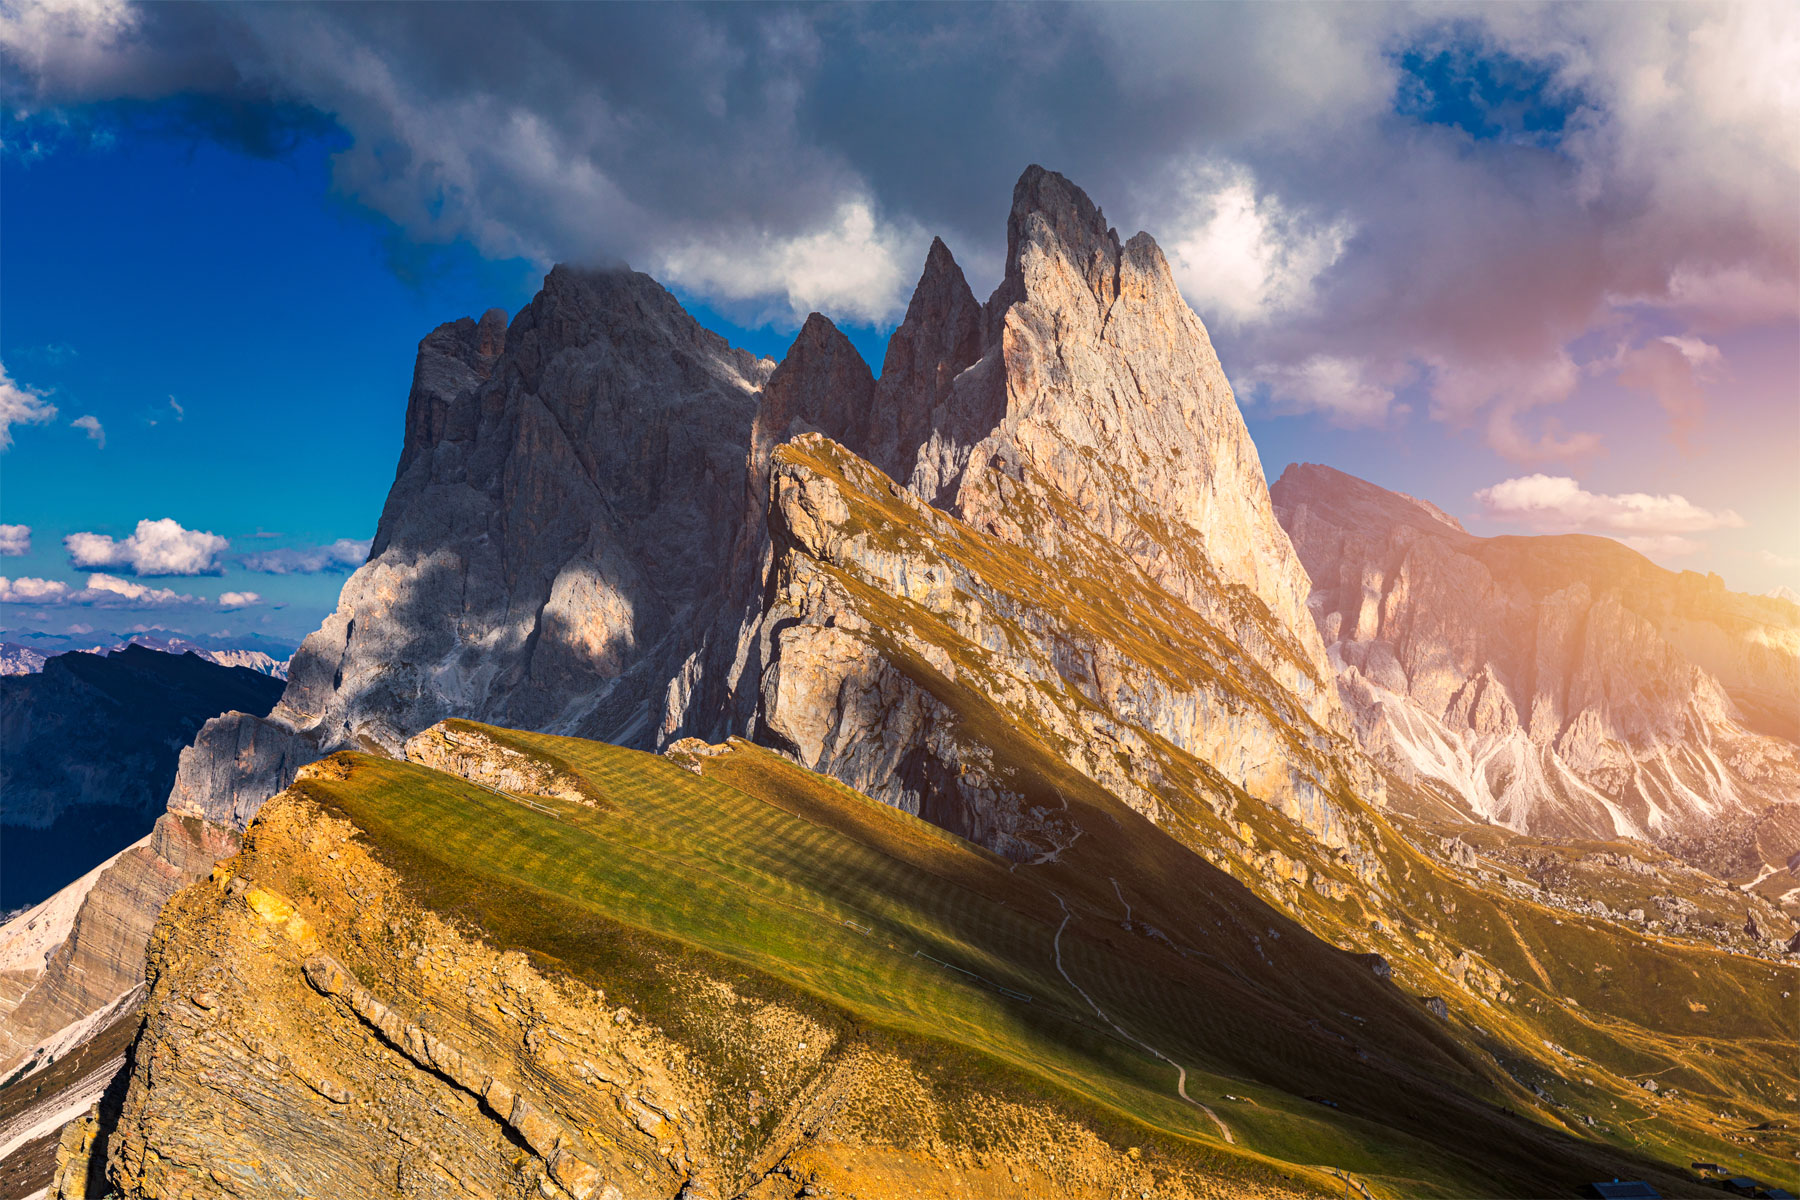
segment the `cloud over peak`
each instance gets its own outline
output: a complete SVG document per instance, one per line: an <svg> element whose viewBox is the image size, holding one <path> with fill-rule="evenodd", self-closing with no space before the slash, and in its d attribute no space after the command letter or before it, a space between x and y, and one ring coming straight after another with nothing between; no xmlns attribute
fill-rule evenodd
<svg viewBox="0 0 1800 1200"><path fill-rule="evenodd" d="M1158 237L1190 302L1220 333L1229 366L1281 411L1322 411L1347 422L1382 422L1414 387L1431 413L1520 463L1576 462L1601 450L1584 339L1600 333L1638 348L1619 380L1654 397L1680 439L1706 420L1705 365L1673 343L1796 316L1800 306L1799 41L1791 5L1492 5L1450 10L1408 5L1006 6L589 6L143 5L98 1L0 9L0 98L23 110L187 95L235 112L305 111L347 135L332 164L335 188L427 244L466 239L487 255L588 263L630 261L727 310L794 325L809 309L876 326L898 319L930 234L944 235L978 288L996 281L1007 190L1026 161L1045 162L1087 186L1125 230L1144 227Z"/></svg>

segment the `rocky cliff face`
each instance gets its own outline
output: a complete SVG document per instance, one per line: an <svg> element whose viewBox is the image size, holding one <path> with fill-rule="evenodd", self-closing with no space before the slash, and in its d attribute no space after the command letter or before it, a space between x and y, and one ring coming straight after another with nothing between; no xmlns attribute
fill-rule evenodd
<svg viewBox="0 0 1800 1200"><path fill-rule="evenodd" d="M1182 298L1155 239L1143 232L1122 243L1084 192L1059 175L1033 167L1018 182L1009 219L1006 278L979 313L947 251L935 245L907 320L893 338L879 386L869 459L924 499L991 535L1039 554L1068 574L1093 570L1082 537L1065 538L1068 521L1022 522L1017 513L1053 498L1077 518L1073 524L1122 550L1155 584L1217 627L1226 630L1321 722L1335 711L1322 648L1306 616L1307 578L1271 511L1260 464L1205 328Z"/></svg>
<svg viewBox="0 0 1800 1200"><path fill-rule="evenodd" d="M236 849L236 839L195 820L164 815L150 836L120 854L87 886L65 937L45 952L41 967L13 977L25 989L0 1020L0 1080L33 1070L61 1056L137 1001L143 989L143 949L163 904L178 890L202 876L217 858Z"/></svg>
<svg viewBox="0 0 1800 1200"><path fill-rule="evenodd" d="M444 716L465 716L652 747L695 733L711 740L788 719L759 709L781 694L764 677L780 647L768 599L784 573L767 522L778 445L816 431L878 466L917 497L1070 578L1093 572L1097 547L1234 645L1263 692L1309 727L1343 728L1317 634L1304 612L1305 576L1271 513L1257 459L1211 346L1148 234L1122 244L1087 196L1059 176L1032 167L1015 188L1006 279L985 307L973 298L947 247L935 242L878 382L832 323L815 313L778 369L728 348L644 275L554 271L535 302L504 331L499 313L443 327L422 343L399 470L368 564L348 581L338 611L295 657L283 702L267 722L219 721L185 754L172 808L238 826L309 759L346 745L395 752L406 738Z"/></svg>
<svg viewBox="0 0 1800 1200"><path fill-rule="evenodd" d="M1654 838L1703 852L1708 832L1759 831L1758 861L1782 865L1791 851L1789 809L1800 803L1800 766L1788 724L1800 707L1800 614L1772 599L1729 594L1717 579L1665 571L1612 540L1591 537L1477 538L1435 508L1320 465L1291 466L1272 489L1276 508L1315 584L1310 602L1364 743L1398 771L1435 783L1462 814L1535 833L1602 838ZM1730 874L1751 867L1747 861L1712 864ZM1740 854L1742 838L1727 837L1728 858Z"/></svg>

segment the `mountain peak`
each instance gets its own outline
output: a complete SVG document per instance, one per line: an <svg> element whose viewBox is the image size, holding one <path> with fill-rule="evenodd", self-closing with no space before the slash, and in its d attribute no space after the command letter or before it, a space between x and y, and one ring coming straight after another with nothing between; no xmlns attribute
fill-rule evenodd
<svg viewBox="0 0 1800 1200"><path fill-rule="evenodd" d="M1101 210L1084 191L1061 174L1034 164L1027 167L1015 185L1009 222L1009 256L1013 256L1024 237L1035 228L1052 230L1068 245L1074 246L1105 239L1111 234Z"/></svg>
<svg viewBox="0 0 1800 1200"><path fill-rule="evenodd" d="M935 421L956 421L956 414L945 410L958 376L983 356L982 309L948 247L939 238L934 238L904 319L889 340L871 414L867 457L891 477L904 481L912 474L919 448L932 436ZM991 404L976 403L981 418L992 419Z"/></svg>

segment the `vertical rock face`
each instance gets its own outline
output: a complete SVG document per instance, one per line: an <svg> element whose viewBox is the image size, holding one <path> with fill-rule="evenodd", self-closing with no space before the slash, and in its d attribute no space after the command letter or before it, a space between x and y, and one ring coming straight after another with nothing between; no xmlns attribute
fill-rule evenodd
<svg viewBox="0 0 1800 1200"><path fill-rule="evenodd" d="M653 742L664 691L732 595L727 565L742 534L752 422L770 367L700 327L653 279L627 271L585 272L559 267L508 328L500 310L440 327L420 343L399 465L367 563L346 582L337 610L294 656L283 701L265 722L232 717L209 724L183 759L171 807L239 827L306 762L345 745L395 754L408 737L446 716L480 717L508 725L582 733L625 743ZM817 400L798 404L793 419L818 414Z"/></svg>
<svg viewBox="0 0 1800 1200"><path fill-rule="evenodd" d="M67 937L50 953L41 974L0 1024L0 1079L64 1053L102 1023L97 1019L132 1001L144 983L144 947L163 904L182 887L201 877L218 857L236 850L236 839L197 820L166 815L159 819L152 835L121 853L96 879L81 902Z"/></svg>
<svg viewBox="0 0 1800 1200"><path fill-rule="evenodd" d="M1800 760L1778 715L1800 711L1800 615L1767 598L1735 595L1698 577L1667 572L1611 540L1591 537L1478 538L1432 506L1319 465L1295 465L1272 488L1277 511L1314 580L1311 605L1365 744L1399 769L1443 784L1467 813L1531 832L1596 837L1635 836L1682 842L1721 828L1755 827L1800 800ZM1774 865L1785 860L1772 843L1761 856Z"/></svg>
<svg viewBox="0 0 1800 1200"><path fill-rule="evenodd" d="M558 267L538 296L501 334L496 314L440 329L423 343L407 420L408 440L369 563L348 581L337 612L298 652L277 720L310 735L321 750L364 743L392 752L411 734L447 715L481 716L508 725L582 732L624 743L653 735L652 701L720 600L717 578L737 536L750 427L769 367L699 327L655 281L631 272L584 273Z"/></svg>
<svg viewBox="0 0 1800 1200"><path fill-rule="evenodd" d="M1084 192L1061 176L1033 166L1018 181L1009 220L1006 276L981 315L981 354L973 359L975 318L964 283L940 244L934 246L919 293L889 355L893 381L884 370L881 408L901 452L889 458L885 435L869 457L929 501L995 536L1034 550L1071 571L1085 570L1084 550L1064 536L1070 509L1081 525L1123 550L1161 586L1219 627L1230 629L1282 686L1302 697L1314 717L1329 722L1336 712L1323 648L1306 614L1307 577L1271 510L1260 463L1204 326L1183 300L1155 239L1142 232L1123 244ZM932 422L911 463L903 461L927 410Z"/></svg>

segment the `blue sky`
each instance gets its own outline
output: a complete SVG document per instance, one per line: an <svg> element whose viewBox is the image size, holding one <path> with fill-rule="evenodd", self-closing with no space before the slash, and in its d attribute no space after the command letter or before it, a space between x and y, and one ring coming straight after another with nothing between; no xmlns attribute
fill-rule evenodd
<svg viewBox="0 0 1800 1200"><path fill-rule="evenodd" d="M1581 530L1625 537L1668 566L1717 571L1744 591L1800 582L1799 180L1782 37L1713 9L1577 6L1443 22L1386 6L862 10L761 7L496 10L468 23L405 8L378 22L362 7L135 7L112 24L0 22L0 57L17 64L0 159L0 354L9 381L57 418L13 424L0 465L0 525L30 527L30 552L0 558L0 574L83 590L89 574L63 546L76 533L126 539L146 519L223 537L213 574L162 575L148 558L98 569L181 598L138 606L104 588L78 603L6 605L7 628L173 631L297 642L335 602L344 564L310 574L248 570L245 557L369 538L392 474L416 341L443 320L526 304L549 261L624 257L666 281L702 322L756 353L779 357L808 308L833 316L876 368L933 233L944 236L981 295L997 281L1010 179L1030 160L1068 172L1122 227L1154 232L1220 350L1271 479L1291 460L1321 461L1436 501L1483 533ZM1647 99L1629 85L1642 61L1659 62L1668 97ZM361 51L383 62L384 87L342 67ZM530 69L489 51L495 37L515 46Z"/></svg>
<svg viewBox="0 0 1800 1200"><path fill-rule="evenodd" d="M119 634L145 624L188 634L253 634L296 644L335 604L344 570L276 575L233 566L232 556L371 538L396 463L416 344L435 325L497 306L515 314L536 292L542 272L524 259L487 260L465 241L417 246L391 221L333 195L329 160L345 141L335 128L311 128L262 156L137 110L95 113L78 131L8 125L9 152L1 156L0 357L15 381L42 393L60 412L55 422L16 428L0 469L0 520L32 528L32 551L0 562L8 575L80 580L61 539L83 530L127 538L141 519L167 519L226 538L232 546L217 575L141 579L206 601L228 592L255 592L262 603L230 612L205 602L162 609L57 609L7 605L7 628L61 632L71 624ZM701 322L755 353L780 358L793 336L784 323L745 329L690 295L681 297ZM845 330L878 369L888 330L847 324ZM105 446L69 422L85 414L100 420ZM38 142L36 153L17 150L20 140Z"/></svg>

